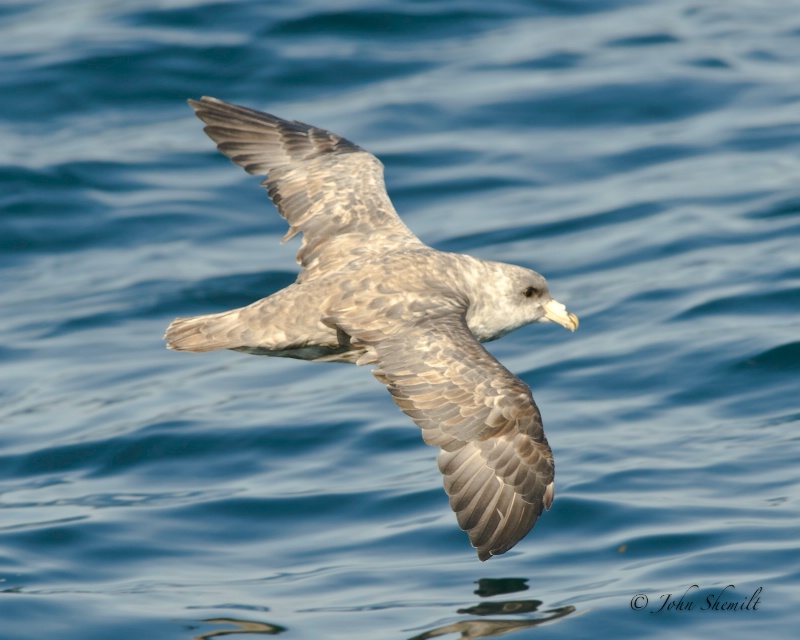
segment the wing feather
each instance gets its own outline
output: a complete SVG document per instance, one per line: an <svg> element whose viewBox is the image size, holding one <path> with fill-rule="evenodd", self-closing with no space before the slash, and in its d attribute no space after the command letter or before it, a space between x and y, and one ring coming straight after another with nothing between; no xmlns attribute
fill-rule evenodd
<svg viewBox="0 0 800 640"><path fill-rule="evenodd" d="M363 255L378 254L398 248L424 246L399 218L386 192L382 164L374 156L348 140L325 130L207 97L188 101L198 116L206 125L205 131L217 144L219 150L251 174L267 176L262 183L279 212L291 226L284 241L301 232L305 237L296 258L303 268L298 281L311 280L318 274L334 270Z"/></svg>
<svg viewBox="0 0 800 640"><path fill-rule="evenodd" d="M451 314L412 325L382 338L373 337L370 346L376 351L379 368L374 374L387 385L397 405L420 426L425 443L440 447L439 468L443 475L444 486L461 528L466 531L481 560L503 553L511 548L531 530L542 511L552 504L554 473L553 456L543 431L541 418L528 386L502 366L471 334L462 315Z"/></svg>

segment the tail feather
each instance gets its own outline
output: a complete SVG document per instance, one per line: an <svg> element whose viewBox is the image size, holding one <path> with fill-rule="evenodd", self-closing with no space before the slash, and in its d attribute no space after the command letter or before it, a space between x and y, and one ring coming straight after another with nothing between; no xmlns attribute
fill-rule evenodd
<svg viewBox="0 0 800 640"><path fill-rule="evenodd" d="M239 331L238 310L221 313L176 319L169 326L164 337L168 342L167 348L178 351L205 352L224 349L231 349L241 346L241 341L237 335Z"/></svg>

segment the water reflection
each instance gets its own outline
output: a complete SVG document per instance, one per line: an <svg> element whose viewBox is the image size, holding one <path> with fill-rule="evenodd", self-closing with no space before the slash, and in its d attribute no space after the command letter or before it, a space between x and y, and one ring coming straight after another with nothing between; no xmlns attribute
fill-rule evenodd
<svg viewBox="0 0 800 640"><path fill-rule="evenodd" d="M203 620L204 623L235 625L235 628L227 629L221 629L195 636L195 640L205 640L231 635L247 634L276 635L287 630L285 627L262 622L245 620L240 620L229 618L217 618Z"/></svg>
<svg viewBox="0 0 800 640"><path fill-rule="evenodd" d="M450 634L458 634L462 640L495 637L509 634L559 619L577 611L572 605L539 611L543 601L534 598L484 601L468 607L457 609L455 613L469 617L457 622L432 628L407 640L424 640ZM227 629L220 629L194 636L194 640L205 640L231 635L277 635L288 630L284 627L264 622L226 618L203 619L204 623L229 625ZM503 578L501 579L482 579L477 582L478 588L473 592L481 598L490 598L517 593L528 590L527 579L521 578ZM324 610L315 608L316 613Z"/></svg>
<svg viewBox="0 0 800 640"><path fill-rule="evenodd" d="M567 616L577 609L570 605L547 610L534 617L529 616L524 619L469 619L435 628L413 637L408 640L423 640L457 632L462 639L471 639L495 637L529 628ZM514 600L483 602L470 607L456 610L458 614L465 614L473 616L504 616L536 613L542 604L541 600L528 599L524 600ZM488 597L528 590L527 579L515 578L504 579L483 579L478 582L479 587L474 592L481 597Z"/></svg>
<svg viewBox="0 0 800 640"><path fill-rule="evenodd" d="M480 597L489 597L519 592L528 590L527 578L507 578L491 579L486 578L477 580L478 588L473 592Z"/></svg>
<svg viewBox="0 0 800 640"><path fill-rule="evenodd" d="M549 611L552 615L530 620L468 620L436 628L408 640L423 640L453 633L459 633L462 639L473 639L494 637L511 633L542 624L567 615L575 610L573 606L568 606Z"/></svg>

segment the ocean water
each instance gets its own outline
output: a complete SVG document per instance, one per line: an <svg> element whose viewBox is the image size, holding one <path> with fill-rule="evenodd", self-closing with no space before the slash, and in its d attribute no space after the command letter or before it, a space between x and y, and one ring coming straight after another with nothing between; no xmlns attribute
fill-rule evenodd
<svg viewBox="0 0 800 640"><path fill-rule="evenodd" d="M0 639L152 640L281 635L289 639L556 638L797 637L800 570L800 6L797 2L579 0L264 2L6 0L0 4L0 596ZM257 358L233 352L186 354L166 351L160 336L173 317L216 312L249 303L293 281L297 243L278 244L286 228L257 182L217 153L184 100L209 95L329 128L380 156L393 202L412 230L433 247L533 267L547 276L554 295L582 318L576 334L546 325L526 327L489 346L534 391L556 459L556 501L528 537L505 555L480 564L448 506L432 450L366 368ZM741 612L711 606L714 602L750 604Z"/></svg>

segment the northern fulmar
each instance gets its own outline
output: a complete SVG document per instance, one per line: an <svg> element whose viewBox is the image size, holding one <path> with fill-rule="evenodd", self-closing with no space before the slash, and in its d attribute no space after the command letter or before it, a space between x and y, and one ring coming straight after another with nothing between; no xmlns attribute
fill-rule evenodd
<svg viewBox="0 0 800 640"><path fill-rule="evenodd" d="M545 279L539 273L525 268L432 249L421 242L398 217L385 189L382 162L359 146L331 132L211 98L188 100L220 151L251 174L265 176L262 184L290 229L282 241L304 234L297 261L301 267L295 283L246 307L203 316L175 319L164 336L171 350L199 352L227 349L258 355L375 366L373 376L386 385L396 404L421 428L425 443L440 448L438 463L453 512L482 561L508 551L530 531L544 508L550 509L554 494L554 462L530 388L501 364L481 345L528 324L550 321L575 331L579 319L551 296Z"/></svg>

